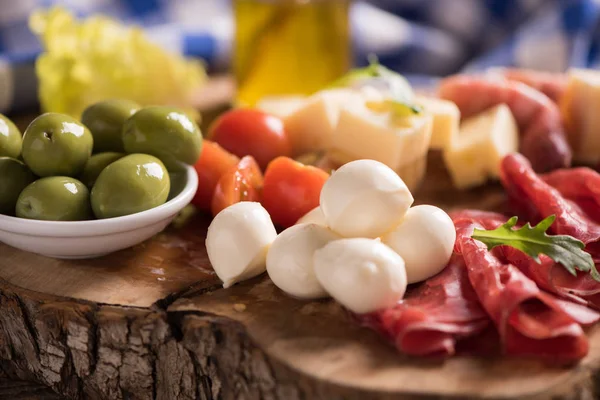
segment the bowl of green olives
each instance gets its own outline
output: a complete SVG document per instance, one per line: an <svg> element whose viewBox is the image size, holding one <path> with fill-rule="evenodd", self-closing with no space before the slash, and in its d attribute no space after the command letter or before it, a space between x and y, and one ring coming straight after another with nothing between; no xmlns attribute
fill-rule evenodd
<svg viewBox="0 0 600 400"><path fill-rule="evenodd" d="M97 257L139 244L163 230L193 198L198 186L198 176L192 164L199 158L202 145L202 136L196 123L183 112L175 108L159 106L143 108L132 102L120 100L109 100L87 107L80 120L56 113L45 113L34 119L22 134L8 118L0 115L0 241L19 249L55 258L88 258Z"/></svg>

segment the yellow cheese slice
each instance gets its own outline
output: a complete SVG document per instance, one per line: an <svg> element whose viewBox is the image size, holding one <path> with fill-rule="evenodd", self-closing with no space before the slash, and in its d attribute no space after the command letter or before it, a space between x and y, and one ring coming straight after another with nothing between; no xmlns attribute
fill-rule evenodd
<svg viewBox="0 0 600 400"><path fill-rule="evenodd" d="M425 112L433 115L433 125L430 144L430 149L444 149L450 146L458 132L460 121L460 112L457 106L454 102L447 100L431 97L417 96L416 103L422 106Z"/></svg>
<svg viewBox="0 0 600 400"><path fill-rule="evenodd" d="M456 188L466 188L481 185L491 178L498 178L500 171L500 162L505 155L518 151L519 136L516 122L508 106L504 104L500 104L462 122L459 132L451 146L444 151L444 159Z"/></svg>
<svg viewBox="0 0 600 400"><path fill-rule="evenodd" d="M567 128L570 143L573 150L573 159L579 163L592 164L600 163L600 135L598 130L600 125L600 71L580 69L571 69L568 73L568 81L567 88L561 99L560 107L563 119Z"/></svg>

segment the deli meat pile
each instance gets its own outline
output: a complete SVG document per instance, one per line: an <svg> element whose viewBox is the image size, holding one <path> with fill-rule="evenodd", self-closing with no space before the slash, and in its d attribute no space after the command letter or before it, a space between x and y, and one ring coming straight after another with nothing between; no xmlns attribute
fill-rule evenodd
<svg viewBox="0 0 600 400"><path fill-rule="evenodd" d="M569 235L583 242L597 265L600 261L600 174L588 168L563 169L543 175L536 174L525 156L513 154L503 158L501 172L501 181L509 196L510 215L472 210L461 210L451 214L456 229L457 237L452 258L447 266L442 272L408 291L402 301L393 307L357 317L364 324L378 331L394 343L397 348L406 354L424 356L463 353L491 353L535 357L549 362L570 363L583 358L588 352L589 344L584 329L600 319L600 284L587 273L572 275L545 255L540 255L540 263L512 247L501 246L489 251L485 244L471 237L474 229L493 229L503 224L511 215L518 215L523 221L537 222L549 215L556 214L556 221L550 228L551 233Z"/></svg>

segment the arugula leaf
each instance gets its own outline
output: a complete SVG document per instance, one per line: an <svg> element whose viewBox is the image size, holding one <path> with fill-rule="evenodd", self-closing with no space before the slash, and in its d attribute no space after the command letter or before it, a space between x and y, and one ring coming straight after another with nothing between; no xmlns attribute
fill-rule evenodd
<svg viewBox="0 0 600 400"><path fill-rule="evenodd" d="M589 272L594 280L600 281L600 275L590 254L584 251L584 243L569 235L549 235L545 233L555 220L555 215L551 215L533 227L528 223L519 229L513 229L517 223L518 217L514 216L504 224L493 230L487 230L475 229L471 237L482 242L490 249L503 244L519 250L533 258L537 263L541 263L539 255L544 254L563 266L571 275L578 276L576 271Z"/></svg>
<svg viewBox="0 0 600 400"><path fill-rule="evenodd" d="M380 64L376 56L372 55L369 58L369 64L367 67L354 69L332 83L328 86L329 88L346 87L375 78L380 78L386 81L390 88L392 100L388 100L390 107L389 107L396 116L408 116L418 114L422 112L421 107L412 103L409 98L412 91L408 82L402 75L395 72Z"/></svg>

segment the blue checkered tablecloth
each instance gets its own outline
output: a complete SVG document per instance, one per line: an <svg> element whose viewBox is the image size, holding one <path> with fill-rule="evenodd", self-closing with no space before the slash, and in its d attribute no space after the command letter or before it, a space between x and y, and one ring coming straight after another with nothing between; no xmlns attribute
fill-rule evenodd
<svg viewBox="0 0 600 400"><path fill-rule="evenodd" d="M491 65L514 66L563 72L568 66L597 68L600 64L600 0L372 0L353 2L350 19L357 66L366 63L367 54L376 54L382 63L415 79L444 75L463 70L479 70ZM27 21L32 9L60 4L83 16L93 13L101 13L118 18L126 23L141 25L151 38L168 49L206 60L211 69L226 69L230 61L234 24L228 0L0 0L0 113L35 106L37 99L33 62L40 49L38 39L28 30Z"/></svg>

